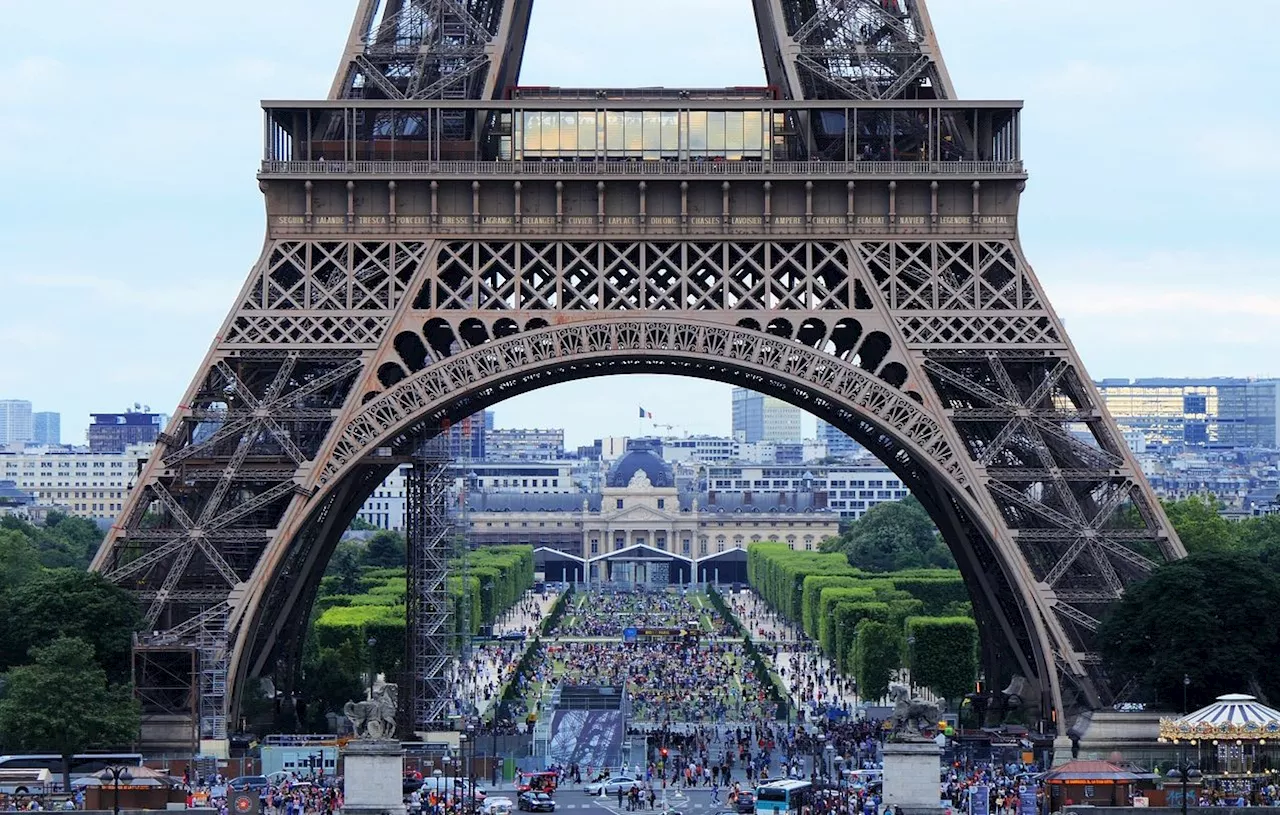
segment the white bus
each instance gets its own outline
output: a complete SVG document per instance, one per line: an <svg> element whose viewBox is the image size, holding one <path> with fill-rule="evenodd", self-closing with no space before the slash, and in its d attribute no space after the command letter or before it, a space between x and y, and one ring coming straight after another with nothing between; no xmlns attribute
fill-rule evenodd
<svg viewBox="0 0 1280 815"><path fill-rule="evenodd" d="M143 767L143 756L139 753L95 753L73 755L70 762L70 774L74 778L96 775L106 768L123 766L134 767ZM0 755L0 770L48 770L58 781L63 770L61 757L53 754L23 754L19 755Z"/></svg>

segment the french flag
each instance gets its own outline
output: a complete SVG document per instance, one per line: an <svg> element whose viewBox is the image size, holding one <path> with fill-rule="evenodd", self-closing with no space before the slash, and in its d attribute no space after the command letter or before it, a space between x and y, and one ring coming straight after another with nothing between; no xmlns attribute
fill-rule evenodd
<svg viewBox="0 0 1280 815"><path fill-rule="evenodd" d="M639 407L639 418L643 419L645 418L652 419L654 415L650 412L647 412L643 407Z"/></svg>

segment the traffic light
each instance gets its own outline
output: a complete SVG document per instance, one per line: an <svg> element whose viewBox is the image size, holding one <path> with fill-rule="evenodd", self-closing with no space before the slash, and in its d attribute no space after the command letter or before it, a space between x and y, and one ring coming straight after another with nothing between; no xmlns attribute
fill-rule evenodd
<svg viewBox="0 0 1280 815"><path fill-rule="evenodd" d="M660 751L661 756L665 759L668 755L668 751L666 747L662 747Z"/></svg>

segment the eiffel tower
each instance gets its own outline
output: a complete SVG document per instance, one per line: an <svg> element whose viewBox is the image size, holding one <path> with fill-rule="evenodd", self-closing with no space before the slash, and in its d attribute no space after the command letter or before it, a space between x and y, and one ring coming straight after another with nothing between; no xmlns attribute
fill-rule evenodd
<svg viewBox="0 0 1280 815"><path fill-rule="evenodd" d="M136 595L146 618L136 643L138 689L148 710L179 717L204 741L225 740L250 678L293 672L319 579L340 535L375 486L438 429L519 393L578 378L644 372L713 379L776 395L836 425L893 467L934 518L964 573L982 631L988 683L1023 676L1045 722L1063 732L1067 715L1114 701L1094 645L1099 619L1131 582L1184 551L1102 402L1018 243L1018 208L1027 177L1020 154L1021 103L957 98L923 0L752 0L769 86L726 89L534 89L517 83L533 0L361 0L328 100L264 103L265 152L258 176L268 211L266 245L93 566Z"/></svg>

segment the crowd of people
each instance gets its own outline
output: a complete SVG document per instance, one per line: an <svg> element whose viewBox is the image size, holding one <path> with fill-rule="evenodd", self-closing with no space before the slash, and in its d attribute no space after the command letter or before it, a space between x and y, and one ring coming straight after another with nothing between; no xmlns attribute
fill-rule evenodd
<svg viewBox="0 0 1280 815"><path fill-rule="evenodd" d="M576 594L572 606L552 636L560 638L580 638L621 637L625 628L657 628L682 627L702 630L704 616L717 616L712 609L699 607L692 603L686 593L670 591L639 591L617 592L587 591Z"/></svg>

